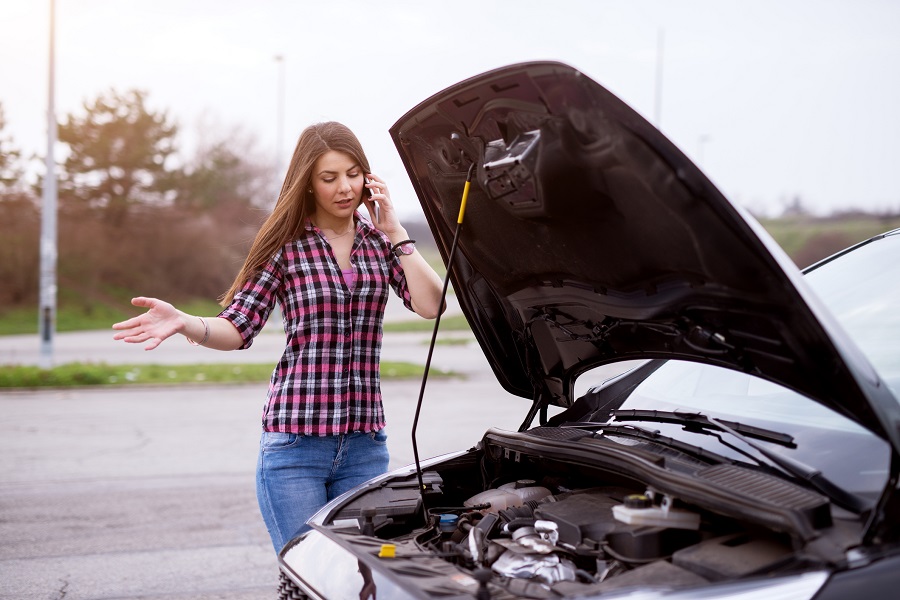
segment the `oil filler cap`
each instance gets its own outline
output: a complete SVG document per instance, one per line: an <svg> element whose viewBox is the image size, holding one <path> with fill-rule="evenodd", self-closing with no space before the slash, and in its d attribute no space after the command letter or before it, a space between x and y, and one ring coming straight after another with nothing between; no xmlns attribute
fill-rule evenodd
<svg viewBox="0 0 900 600"><path fill-rule="evenodd" d="M652 505L651 499L647 495L641 494L631 494L624 497L624 506L633 509L650 508Z"/></svg>

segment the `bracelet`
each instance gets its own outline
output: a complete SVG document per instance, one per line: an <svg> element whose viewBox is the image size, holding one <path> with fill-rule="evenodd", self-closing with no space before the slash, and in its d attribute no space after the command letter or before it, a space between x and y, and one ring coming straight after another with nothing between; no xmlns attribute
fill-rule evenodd
<svg viewBox="0 0 900 600"><path fill-rule="evenodd" d="M189 344L196 346L201 346L207 342L210 336L210 328L208 322L202 317L198 317L203 324L205 329L205 334L203 338L200 342L196 342L192 339L188 337L186 338Z"/></svg>

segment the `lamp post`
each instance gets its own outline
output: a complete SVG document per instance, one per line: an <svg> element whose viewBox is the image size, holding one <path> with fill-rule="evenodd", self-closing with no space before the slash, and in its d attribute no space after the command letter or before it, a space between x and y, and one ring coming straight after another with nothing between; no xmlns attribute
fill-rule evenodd
<svg viewBox="0 0 900 600"><path fill-rule="evenodd" d="M55 0L50 0L49 80L48 88L46 172L43 188L40 251L40 283L39 306L40 362L41 368L48 369L53 366L53 348L56 320L57 282L56 274L57 258L57 186L54 151L57 138L57 125L55 113Z"/></svg>
<svg viewBox="0 0 900 600"><path fill-rule="evenodd" d="M654 124L658 130L661 126L662 92L663 81L664 51L664 29L658 30L657 45L656 76L654 96Z"/></svg>
<svg viewBox="0 0 900 600"><path fill-rule="evenodd" d="M276 155L276 178L282 178L283 150L284 120L285 104L285 63L284 56L280 54L273 57L278 64L278 86L277 109Z"/></svg>

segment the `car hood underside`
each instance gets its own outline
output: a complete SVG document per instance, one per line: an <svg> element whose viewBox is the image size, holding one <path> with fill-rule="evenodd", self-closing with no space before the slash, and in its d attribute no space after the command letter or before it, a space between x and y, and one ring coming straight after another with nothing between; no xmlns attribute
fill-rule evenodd
<svg viewBox="0 0 900 600"><path fill-rule="evenodd" d="M451 276L459 301L499 381L509 392L548 404L569 405L574 377L592 367L621 360L661 358L698 361L754 374L798 391L890 438L878 406L895 402L862 355L806 286L794 265L754 220L728 201L692 163L656 129L600 85L569 66L557 63L525 63L486 73L453 86L413 108L391 128L391 134L410 175L439 248L446 262L461 220ZM463 218L460 209L465 181L472 166L472 181Z"/></svg>

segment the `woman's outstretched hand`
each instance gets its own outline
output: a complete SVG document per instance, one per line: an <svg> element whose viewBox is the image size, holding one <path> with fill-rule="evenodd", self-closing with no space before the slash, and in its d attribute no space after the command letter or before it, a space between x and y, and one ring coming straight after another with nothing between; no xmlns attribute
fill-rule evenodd
<svg viewBox="0 0 900 600"><path fill-rule="evenodd" d="M176 333L180 332L184 326L181 312L167 302L153 298L137 297L130 302L135 306L150 308L146 313L115 324L111 327L119 332L114 335L114 340L122 340L129 343L147 343L144 350L151 350L157 347L166 339Z"/></svg>

